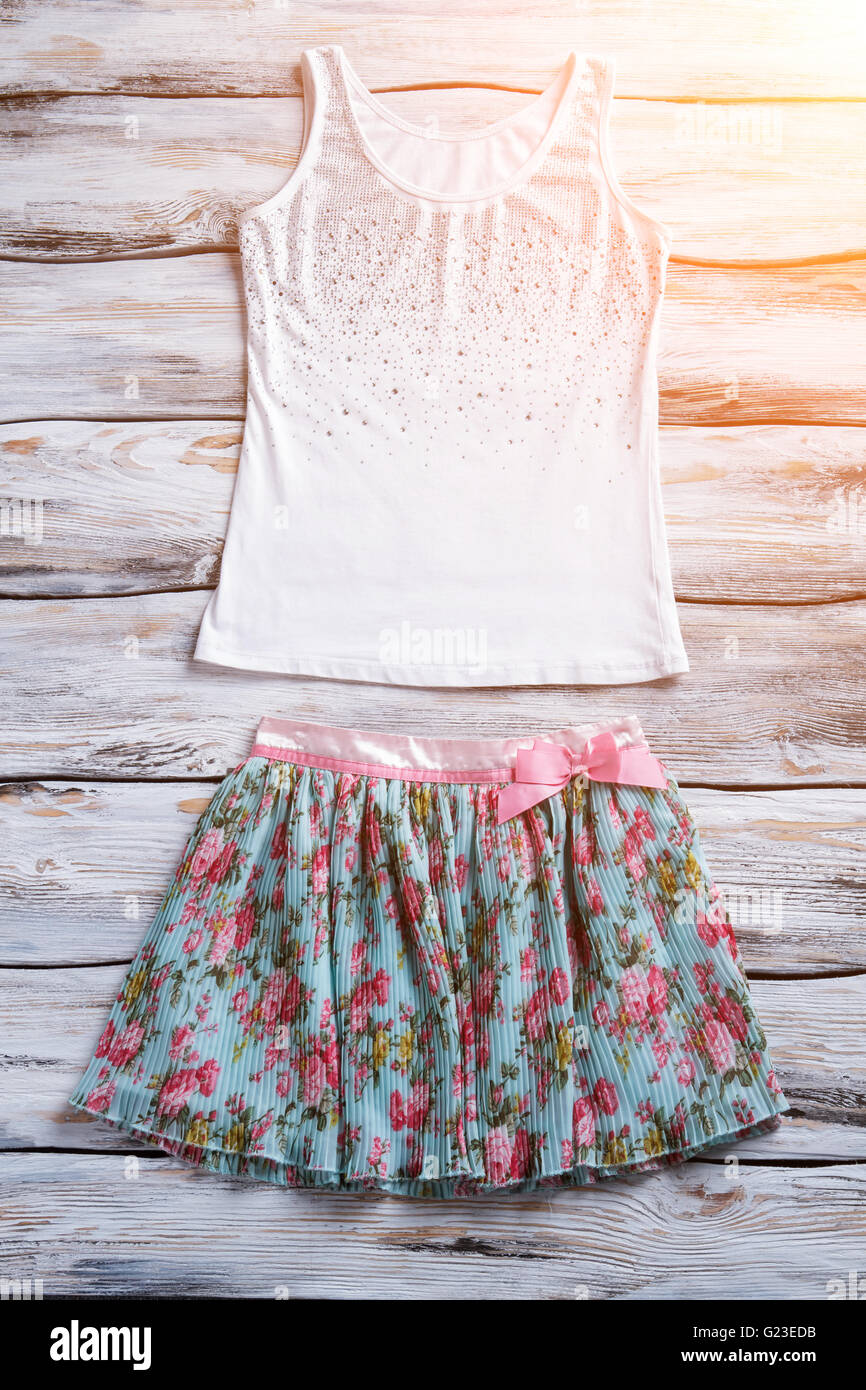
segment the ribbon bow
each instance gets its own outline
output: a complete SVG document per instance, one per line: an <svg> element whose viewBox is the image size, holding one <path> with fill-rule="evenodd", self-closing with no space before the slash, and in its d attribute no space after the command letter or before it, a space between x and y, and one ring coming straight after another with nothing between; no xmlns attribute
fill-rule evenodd
<svg viewBox="0 0 866 1390"><path fill-rule="evenodd" d="M619 748L612 732L606 731L588 740L579 755L563 745L535 739L532 748L517 750L513 782L499 794L497 821L501 824L562 790L573 777L582 774L596 782L664 788L668 780L661 765L646 745Z"/></svg>

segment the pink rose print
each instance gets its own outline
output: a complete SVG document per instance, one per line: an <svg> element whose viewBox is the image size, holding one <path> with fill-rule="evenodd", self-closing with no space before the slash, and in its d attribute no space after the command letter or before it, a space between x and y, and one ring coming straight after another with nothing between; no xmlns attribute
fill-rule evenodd
<svg viewBox="0 0 866 1390"><path fill-rule="evenodd" d="M114 1024L112 1020L109 1020L100 1038L95 1051L95 1056L98 1058L106 1057L109 1051L114 1033Z"/></svg>
<svg viewBox="0 0 866 1390"><path fill-rule="evenodd" d="M510 1169L510 1175L512 1179L518 1180L527 1176L530 1170L531 1152L529 1138L527 1131L521 1128L516 1132L511 1156Z"/></svg>
<svg viewBox="0 0 866 1390"><path fill-rule="evenodd" d="M691 1058L686 1057L681 1060L677 1069L677 1080L684 1088L693 1082L696 1072L695 1065Z"/></svg>
<svg viewBox="0 0 866 1390"><path fill-rule="evenodd" d="M575 841L573 856L574 862L582 866L587 866L592 862L594 851L594 843L592 833L589 829L583 829Z"/></svg>
<svg viewBox="0 0 866 1390"><path fill-rule="evenodd" d="M640 832L636 827L632 826L627 830L623 840L623 850L628 868L634 880L640 881L646 875L646 865Z"/></svg>
<svg viewBox="0 0 866 1390"><path fill-rule="evenodd" d="M495 994L496 980L496 974L492 967L487 967L481 974L475 985L474 995L476 1016L487 1017L491 1010Z"/></svg>
<svg viewBox="0 0 866 1390"><path fill-rule="evenodd" d="M579 1148L592 1148L595 1143L595 1121L593 1108L591 1102L586 1097L581 1097L575 1100L573 1108L573 1121L574 1143Z"/></svg>
<svg viewBox="0 0 866 1390"><path fill-rule="evenodd" d="M620 978L622 992L630 1021L639 1022L645 1017L646 1013L650 990L649 982L642 968L638 964L624 970Z"/></svg>
<svg viewBox="0 0 866 1390"><path fill-rule="evenodd" d="M269 1130L273 1122L273 1113L270 1112L252 1126L251 1133L251 1142L255 1143L258 1140Z"/></svg>
<svg viewBox="0 0 866 1390"><path fill-rule="evenodd" d="M109 1108L116 1089L116 1081L112 1080L100 1084L89 1092L86 1099L88 1109L97 1113L102 1113Z"/></svg>
<svg viewBox="0 0 866 1390"><path fill-rule="evenodd" d="M187 1048L193 1041L195 1036L193 1029L187 1024L175 1027L173 1031L168 1055L171 1060L176 1061L180 1059Z"/></svg>
<svg viewBox="0 0 866 1390"><path fill-rule="evenodd" d="M208 875L213 865L217 863L222 852L224 841L222 827L215 827L207 831L202 837L194 853L190 867L190 874L194 883L198 883L202 878Z"/></svg>
<svg viewBox="0 0 866 1390"><path fill-rule="evenodd" d="M435 886L439 883L443 871L444 859L442 843L440 839L434 839L430 844L428 860L429 864L429 872L431 884Z"/></svg>
<svg viewBox="0 0 866 1390"><path fill-rule="evenodd" d="M255 922L255 913L252 905L248 904L238 910L234 918L234 945L238 950L242 950L250 940Z"/></svg>
<svg viewBox="0 0 866 1390"><path fill-rule="evenodd" d="M287 857L287 832L285 823L281 822L278 826L273 837L270 849L270 860L280 859L282 860Z"/></svg>
<svg viewBox="0 0 866 1390"><path fill-rule="evenodd" d="M335 1089L339 1086L339 1054L336 1041L332 1041L326 1047L324 1053L324 1059L326 1071L326 1080L328 1085Z"/></svg>
<svg viewBox="0 0 866 1390"><path fill-rule="evenodd" d="M368 1166L380 1176L384 1177L387 1172L386 1156L390 1149L390 1142L385 1140L380 1136L375 1136L368 1157ZM420 1171L420 1162L414 1160L412 1164L412 1175L417 1176Z"/></svg>
<svg viewBox="0 0 866 1390"><path fill-rule="evenodd" d="M296 975L287 981L284 970L280 968L273 972L267 982L261 1006L262 1014L268 1033L274 1033L278 1024L291 1022L297 1011L301 1001L301 991L300 982Z"/></svg>
<svg viewBox="0 0 866 1390"><path fill-rule="evenodd" d="M744 1013L739 1003L726 995L720 1002L718 1008L718 1018L723 1022L735 1040L745 1041L748 1035L748 1027Z"/></svg>
<svg viewBox="0 0 866 1390"><path fill-rule="evenodd" d="M735 961L738 959L738 949L735 934L731 925L726 919L722 925L721 932L731 959Z"/></svg>
<svg viewBox="0 0 866 1390"><path fill-rule="evenodd" d="M373 977L372 984L376 1002L380 1005L385 1005L388 1001L390 985L390 977L384 969L380 968Z"/></svg>
<svg viewBox="0 0 866 1390"><path fill-rule="evenodd" d="M234 944L234 923L224 921L220 926L219 930L215 936L208 957L209 964L216 966L224 964Z"/></svg>
<svg viewBox="0 0 866 1390"><path fill-rule="evenodd" d="M727 1071L734 1065L735 1057L734 1043L730 1033L725 1025L717 1020L711 1019L704 1024L704 1033L708 1051L714 1067L718 1072L723 1073Z"/></svg>
<svg viewBox="0 0 866 1390"><path fill-rule="evenodd" d="M657 1019L666 1011L668 990L664 972L654 963L650 968L648 974L648 993L647 1004L652 1015Z"/></svg>
<svg viewBox="0 0 866 1390"><path fill-rule="evenodd" d="M702 912L698 912L696 917L698 935L711 947L715 947L719 942L721 934L721 922L718 918L709 916Z"/></svg>
<svg viewBox="0 0 866 1390"><path fill-rule="evenodd" d="M550 994L556 1004L561 1005L565 1003L571 994L571 983L565 970L557 966L551 973L549 984Z"/></svg>
<svg viewBox="0 0 866 1390"><path fill-rule="evenodd" d="M189 1098L197 1090L197 1072L191 1068L174 1074L165 1081L159 1093L156 1110L157 1115L163 1115L169 1119L174 1119L179 1115Z"/></svg>
<svg viewBox="0 0 866 1390"><path fill-rule="evenodd" d="M186 954L191 954L200 944L203 938L203 933L201 929L195 929L186 939L183 944L182 949Z"/></svg>
<svg viewBox="0 0 866 1390"><path fill-rule="evenodd" d="M465 886L468 874L468 863L464 855L460 854L455 861L454 869L457 888L461 893Z"/></svg>
<svg viewBox="0 0 866 1390"><path fill-rule="evenodd" d="M324 1062L321 1057L315 1056L308 1059L304 1076L304 1103L317 1108L326 1086L326 1070Z"/></svg>
<svg viewBox="0 0 866 1390"><path fill-rule="evenodd" d="M185 903L178 919L177 925L186 926L199 915L200 911L198 903L196 899L192 898Z"/></svg>
<svg viewBox="0 0 866 1390"><path fill-rule="evenodd" d="M422 904L415 881L408 877L402 884L402 900L405 913L409 921L414 923L420 919L422 912Z"/></svg>
<svg viewBox="0 0 866 1390"><path fill-rule="evenodd" d="M330 847L324 844L317 850L312 862L312 891L317 894L325 892L329 888L330 868Z"/></svg>
<svg viewBox="0 0 866 1390"><path fill-rule="evenodd" d="M590 877L586 883L586 888L589 910L594 915L600 915L604 910L604 902L600 887L594 878Z"/></svg>
<svg viewBox="0 0 866 1390"><path fill-rule="evenodd" d="M198 1068L196 1075L197 1079L197 1088L203 1096L210 1097L213 1093L221 1069L216 1059L210 1059Z"/></svg>
<svg viewBox="0 0 866 1390"><path fill-rule="evenodd" d="M413 1130L418 1130L422 1128L429 1110L430 1102L430 1093L429 1086L420 1080L412 1088L406 1107L406 1125Z"/></svg>
<svg viewBox="0 0 866 1390"><path fill-rule="evenodd" d="M609 1115L616 1113L619 1104L617 1091L613 1083L604 1078L600 1078L593 1089L593 1097L598 1110Z"/></svg>
<svg viewBox="0 0 866 1390"><path fill-rule="evenodd" d="M390 1106L390 1120L392 1129L396 1132L402 1131L406 1125L406 1118L401 1095L399 1091L395 1090L391 1093Z"/></svg>
<svg viewBox="0 0 866 1390"><path fill-rule="evenodd" d="M530 1040L536 1041L544 1035L550 1007L550 998L547 988L542 986L533 993L527 1005L525 1014L527 1034Z"/></svg>
<svg viewBox="0 0 866 1390"><path fill-rule="evenodd" d="M350 1027L353 1032L358 1033L365 1030L370 1017L375 999L375 992L372 982L364 981L357 988L352 997L350 1012Z"/></svg>
<svg viewBox="0 0 866 1390"><path fill-rule="evenodd" d="M504 1184L510 1177L512 1148L507 1129L504 1125L488 1133L485 1144L485 1164L488 1180L495 1185L499 1186Z"/></svg>
<svg viewBox="0 0 866 1390"><path fill-rule="evenodd" d="M526 879L534 878L537 868L537 856L532 838L524 833L520 833L517 838L517 857L520 871Z"/></svg>
<svg viewBox="0 0 866 1390"><path fill-rule="evenodd" d="M711 961L696 962L693 967L693 973L697 987L701 994L707 993L710 989L712 982L713 971L714 967Z"/></svg>
<svg viewBox="0 0 866 1390"><path fill-rule="evenodd" d="M108 1055L108 1061L115 1066L122 1066L131 1060L138 1051L144 1036L144 1028L139 1022L131 1022L122 1032L118 1034L111 1046Z"/></svg>

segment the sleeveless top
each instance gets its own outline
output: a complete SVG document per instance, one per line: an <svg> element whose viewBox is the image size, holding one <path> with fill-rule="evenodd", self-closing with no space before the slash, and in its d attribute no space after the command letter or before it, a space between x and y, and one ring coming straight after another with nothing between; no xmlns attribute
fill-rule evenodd
<svg viewBox="0 0 866 1390"><path fill-rule="evenodd" d="M607 132L614 77L613 60L572 52L551 85L514 116L460 133L402 120L366 89L339 45L326 45L302 53L305 120L301 158L284 188L241 220L239 234L248 316L248 393L246 423L219 584L203 616L195 656L227 666L357 680L436 686L625 683L689 670L674 602L659 483L656 348L671 233L627 197L612 170Z"/></svg>

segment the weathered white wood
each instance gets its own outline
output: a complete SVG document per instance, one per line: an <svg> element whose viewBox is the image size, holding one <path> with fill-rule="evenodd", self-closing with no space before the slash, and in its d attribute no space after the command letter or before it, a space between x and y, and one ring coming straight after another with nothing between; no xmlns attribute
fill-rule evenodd
<svg viewBox="0 0 866 1390"><path fill-rule="evenodd" d="M25 783L0 785L0 837L4 891L0 901L0 965L77 965L131 959L165 892L188 837L214 792L214 783ZM690 788L686 795L715 877L723 891L748 968L780 975L865 968L863 864L866 845L866 793L858 790L812 789L747 793Z"/></svg>
<svg viewBox="0 0 866 1390"><path fill-rule="evenodd" d="M177 259L59 266L0 264L0 417L10 419L57 415L151 418L166 414L210 413L240 414L244 403L240 268L237 256L219 254ZM195 411L171 409L172 398L185 398Z"/></svg>
<svg viewBox="0 0 866 1390"><path fill-rule="evenodd" d="M0 499L16 502L0 541L0 593L11 596L124 593L214 584L243 432L239 421L122 422L49 421L0 426ZM726 428L663 426L659 436L665 513L677 594L682 600L759 601L771 594L775 601L840 600L866 593L866 431L857 426L762 426Z"/></svg>
<svg viewBox="0 0 866 1390"><path fill-rule="evenodd" d="M863 595L866 558L866 432L859 426L745 426L738 429L662 426L659 441L666 524L678 598L692 600L801 602L805 600L839 600Z"/></svg>
<svg viewBox="0 0 866 1390"><path fill-rule="evenodd" d="M0 1011L7 1064L0 1094L0 1146L81 1151L0 1153L5 1250L15 1275L43 1278L45 1296L146 1294L402 1298L825 1298L829 1281L861 1268L864 1230L864 977L754 981L754 995L795 1114L777 1133L683 1169L586 1191L445 1204L291 1194L194 1173L69 1110L65 1102L211 782L157 780L219 775L246 753L255 719L266 709L375 728L498 733L635 710L679 780L789 784L785 792L688 792L716 874L727 890L749 967L776 973L862 968L862 793L807 785L865 778L861 673L864 603L789 606L863 595L863 457L863 425L863 260L794 269L670 269L661 358L663 419L715 428L663 431L666 508L680 598L758 600L763 606L686 605L682 613L692 675L628 690L411 691L232 673L189 663L203 594L2 604L3 769L16 774L81 776L81 782L7 788L0 796L8 960L62 968L0 970ZM395 109L492 120L547 84L571 46L615 55L618 65L613 148L629 191L676 230L676 256L731 261L836 255L862 246L864 71L856 6L829 17L809 0L771 0L769 6L656 5L473 7L449 0L434 13L405 15L371 0L360 17L331 2L310 11L251 0L20 0L4 30L0 63L15 91L118 93L21 104L7 112L13 163L0 217L0 253L29 258L231 248L237 212L281 184L296 154L300 124L298 52L315 42L340 41L373 89L468 81L480 90L389 95ZM213 583L243 415L243 327L237 259L219 254L110 266L1 266L0 418L32 422L7 434L0 497L42 498L46 532L39 548L0 532L6 594L84 593ZM739 428L771 420L834 421L835 430ZM749 1167L751 1157L765 1164L845 1159L845 1167ZM92 426L40 420L59 415L96 420ZM141 777L130 785L94 782L98 776ZM171 425L109 424L166 417Z"/></svg>
<svg viewBox="0 0 866 1390"><path fill-rule="evenodd" d="M836 783L866 778L863 714L862 646L866 627L866 601L826 605L682 605L681 614L690 673L634 687L525 687L463 691L335 682L238 671L190 660L207 593L187 592L108 599L2 601L0 611L7 660L0 676L4 715L0 738L0 776L7 778L88 775L153 778L221 775L247 754L256 723L264 713L289 714L323 723L456 736L534 732L635 711L651 742L678 780L733 785Z"/></svg>
<svg viewBox="0 0 866 1390"><path fill-rule="evenodd" d="M69 1109L66 1100L89 1059L126 969L125 965L29 970L0 970L0 1022L9 1066L0 1097L0 1147L87 1147L93 1131L97 1143L104 1143L103 1123ZM847 1156L866 1157L866 976L800 981L752 981L753 996L785 1094L797 1115L818 1125L807 1134L797 1133L790 1150L783 1135L773 1134L753 1144L752 1152L779 1159L809 1156L811 1142L824 1143L823 1124L833 1128L826 1140L836 1152L841 1148L840 1128L853 1131L845 1140Z"/></svg>
<svg viewBox="0 0 866 1390"><path fill-rule="evenodd" d="M468 9L458 0L407 12L378 0L348 8L339 0L308 7L277 0L180 0L168 6L164 0L53 0L17 0L0 67L0 82L14 92L124 91L145 94L279 93L299 90L298 58L302 48L325 42L342 42L363 79L374 88L462 81L541 89L571 48L617 55L627 93L644 96L744 97L859 98L864 94L861 16L853 3L825 11L809 0L763 0L763 4L714 5L686 0L624 0L615 6L588 0L552 7L547 0L527 0L505 9L495 0L478 0Z"/></svg>
<svg viewBox="0 0 866 1390"><path fill-rule="evenodd" d="M61 264L5 263L0 270L0 419L15 420L52 417L150 419L164 416L241 415L244 406L243 323L238 255L221 253L144 261ZM861 423L866 413L866 368L862 348L866 330L866 257L839 264L741 270L672 265L668 276L659 359L662 417L666 422L735 424L786 420Z"/></svg>
<svg viewBox="0 0 866 1390"><path fill-rule="evenodd" d="M114 593L215 584L242 438L241 423L213 421L117 424L62 421L0 426L0 498L14 502L0 545L0 592L15 596Z"/></svg>
<svg viewBox="0 0 866 1390"><path fill-rule="evenodd" d="M155 252L235 248L238 214L276 193L293 170L301 141L302 98L196 98L185 100L119 96L22 99L5 110L0 142L0 252L22 258L110 256ZM672 227L675 257L731 261L778 260L846 253L863 246L866 192L859 152L866 146L866 107L861 103L730 102L724 103L616 99L611 116L611 147L620 180L637 203ZM410 121L438 120L443 129L467 130L506 117L532 99L523 91L460 87L386 93L385 105Z"/></svg>
<svg viewBox="0 0 866 1390"><path fill-rule="evenodd" d="M866 1167L852 1164L814 1169L688 1164L673 1170L586 1189L440 1202L383 1197L298 1193L178 1169L168 1158L135 1163L123 1155L1 1154L0 1200L6 1213L5 1242L8 1262L18 1278L42 1278L45 1299L82 1294L90 1298L125 1296L359 1298L367 1300L533 1300L614 1299L825 1300L829 1283L861 1269L866 1220Z"/></svg>

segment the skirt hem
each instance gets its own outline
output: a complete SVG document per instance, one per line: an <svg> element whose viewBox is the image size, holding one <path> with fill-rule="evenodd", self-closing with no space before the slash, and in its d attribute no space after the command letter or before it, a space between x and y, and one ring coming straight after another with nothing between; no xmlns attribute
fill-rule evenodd
<svg viewBox="0 0 866 1390"><path fill-rule="evenodd" d="M779 1104L762 1117L744 1126L716 1131L680 1148L663 1150L640 1161L604 1164L574 1164L543 1172L513 1176L500 1181L461 1172L433 1176L397 1177L367 1172L351 1174L332 1168L319 1168L309 1164L298 1166L266 1155L231 1151L215 1145L197 1145L139 1124L123 1116L91 1108L82 1100L70 1098L69 1104L114 1128L157 1148L188 1165L231 1178L240 1178L282 1187L342 1193L378 1192L387 1195L424 1198L505 1195L548 1187L578 1188L612 1180L637 1176L686 1162L725 1142L739 1142L775 1131L791 1106L780 1096Z"/></svg>

